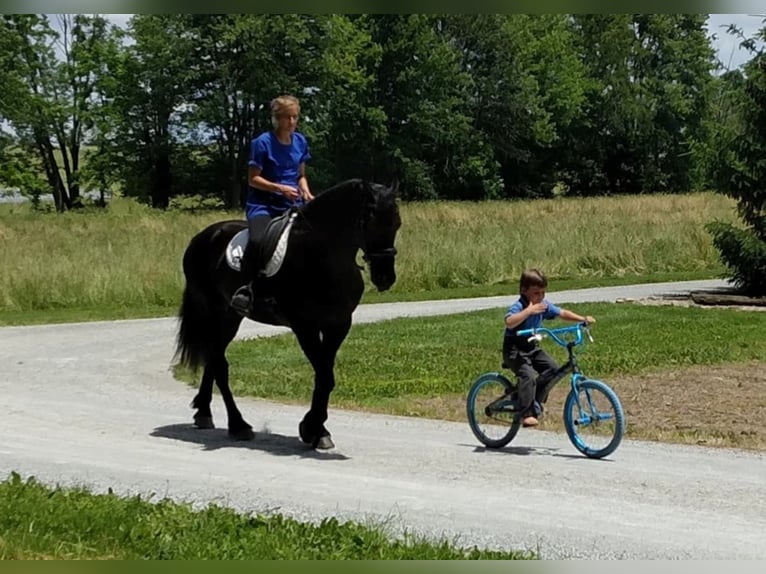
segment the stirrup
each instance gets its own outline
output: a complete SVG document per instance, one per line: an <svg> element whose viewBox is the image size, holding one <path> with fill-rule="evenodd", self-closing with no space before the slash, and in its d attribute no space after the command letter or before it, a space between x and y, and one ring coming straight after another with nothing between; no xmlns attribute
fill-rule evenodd
<svg viewBox="0 0 766 574"><path fill-rule="evenodd" d="M231 296L230 305L235 311L246 317L251 311L254 298L254 294L251 285L245 285L238 288L236 292Z"/></svg>

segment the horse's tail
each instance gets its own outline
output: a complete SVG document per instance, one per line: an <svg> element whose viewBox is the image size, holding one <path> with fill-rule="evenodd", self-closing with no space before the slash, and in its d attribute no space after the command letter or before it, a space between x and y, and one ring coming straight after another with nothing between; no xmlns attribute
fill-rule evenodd
<svg viewBox="0 0 766 574"><path fill-rule="evenodd" d="M179 324L177 333L175 357L180 365L185 365L194 371L207 363L211 334L216 320L212 303L215 297L215 288L210 278L212 274L206 267L205 246L208 234L206 229L193 239L184 253L183 268L186 282L178 315Z"/></svg>
<svg viewBox="0 0 766 574"><path fill-rule="evenodd" d="M182 301L178 314L179 324L177 336L176 357L179 363L188 367L194 371L207 362L207 349L211 317L204 290L195 282L187 279Z"/></svg>

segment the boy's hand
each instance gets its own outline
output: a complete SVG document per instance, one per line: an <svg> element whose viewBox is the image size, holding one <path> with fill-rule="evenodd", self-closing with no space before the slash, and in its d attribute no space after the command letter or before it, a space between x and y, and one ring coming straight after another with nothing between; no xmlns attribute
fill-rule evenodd
<svg viewBox="0 0 766 574"><path fill-rule="evenodd" d="M591 316L586 316L584 319L586 324L588 324L588 325L596 322L595 318Z"/></svg>
<svg viewBox="0 0 766 574"><path fill-rule="evenodd" d="M527 309L528 309L530 313L535 315L543 313L547 310L548 306L545 302L538 303L529 305Z"/></svg>

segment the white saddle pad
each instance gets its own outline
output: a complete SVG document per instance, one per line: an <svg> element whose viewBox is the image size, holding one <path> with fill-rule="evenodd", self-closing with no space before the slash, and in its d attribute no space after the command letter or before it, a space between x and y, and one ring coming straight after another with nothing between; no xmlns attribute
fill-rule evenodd
<svg viewBox="0 0 766 574"><path fill-rule="evenodd" d="M297 213L292 213L289 218L288 222L278 240L275 250L270 259L261 271L261 275L268 277L275 275L280 269L286 254L289 234ZM240 271L242 258L249 240L249 230L245 228L234 236L230 241L226 249L226 260L228 265L236 271Z"/></svg>

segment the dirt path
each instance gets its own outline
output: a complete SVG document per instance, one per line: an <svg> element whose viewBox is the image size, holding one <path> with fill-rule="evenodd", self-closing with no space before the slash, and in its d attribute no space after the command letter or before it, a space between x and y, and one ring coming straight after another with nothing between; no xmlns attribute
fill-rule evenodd
<svg viewBox="0 0 766 574"><path fill-rule="evenodd" d="M188 404L195 391L173 379L169 371L175 330L174 320L153 320L0 328L0 394L5 412L0 420L0 476L13 470L52 483L85 485L98 492L111 488L120 494L149 493L204 504L212 501L246 511L277 511L306 521L330 515L388 526L393 534L406 530L467 545L538 550L547 558L766 558L766 457L763 453L626 441L609 460L593 461L579 456L565 436L555 432L523 430L511 446L495 453L482 450L465 424L332 410L328 424L339 448L324 454L305 449L297 440L297 424L306 408L240 398L239 405L258 433L254 442L231 443L223 430L199 431L191 428ZM486 300L390 304L359 307L356 322L503 306L507 298ZM702 287L696 282L682 285L656 285L556 293L557 302L616 300L620 297L642 297ZM240 336L279 332L248 324ZM214 401L214 417L225 420L220 401Z"/></svg>

